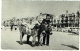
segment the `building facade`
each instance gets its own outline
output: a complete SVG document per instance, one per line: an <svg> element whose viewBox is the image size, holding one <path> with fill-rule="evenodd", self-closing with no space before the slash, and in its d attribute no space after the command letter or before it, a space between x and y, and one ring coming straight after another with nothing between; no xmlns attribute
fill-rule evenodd
<svg viewBox="0 0 80 51"><path fill-rule="evenodd" d="M66 12L66 14L63 14L60 16L61 20L61 27L79 27L79 15L74 13L70 13Z"/></svg>

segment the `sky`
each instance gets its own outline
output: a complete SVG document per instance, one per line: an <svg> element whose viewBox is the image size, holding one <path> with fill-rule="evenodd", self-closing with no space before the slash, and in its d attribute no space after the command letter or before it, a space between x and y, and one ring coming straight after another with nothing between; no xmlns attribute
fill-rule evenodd
<svg viewBox="0 0 80 51"><path fill-rule="evenodd" d="M18 18L31 17L35 17L39 15L41 13L45 13L54 14L55 16L59 16L61 14L66 12L67 9L69 13L75 12L73 13L77 12L78 9L79 11L79 4L80 2L76 1L78 2L74 1L34 1L20 0L2 0L2 19L10 19L14 17Z"/></svg>

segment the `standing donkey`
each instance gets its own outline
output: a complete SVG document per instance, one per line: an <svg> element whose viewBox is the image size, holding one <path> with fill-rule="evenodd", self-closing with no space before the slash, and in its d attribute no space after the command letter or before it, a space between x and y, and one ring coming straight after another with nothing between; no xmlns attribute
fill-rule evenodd
<svg viewBox="0 0 80 51"><path fill-rule="evenodd" d="M37 25L32 25L32 23L30 27L30 24L24 22L24 23L19 24L20 37L20 44L22 45L23 44L22 41L24 35L27 35L27 40L29 44L29 39L32 35L33 40L32 41L32 46L35 46L36 36L37 38L37 32L39 25L35 24ZM28 37L29 37L29 38L28 39Z"/></svg>
<svg viewBox="0 0 80 51"><path fill-rule="evenodd" d="M18 24L20 35L20 44L22 45L23 44L22 41L24 35L28 35L26 36L30 35L31 29L29 27L31 26L27 24L29 23L23 22L20 20L19 20Z"/></svg>

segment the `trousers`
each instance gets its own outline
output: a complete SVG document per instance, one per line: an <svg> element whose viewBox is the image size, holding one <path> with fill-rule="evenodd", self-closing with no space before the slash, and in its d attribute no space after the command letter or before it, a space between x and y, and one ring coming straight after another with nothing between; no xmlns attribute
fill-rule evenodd
<svg viewBox="0 0 80 51"><path fill-rule="evenodd" d="M50 35L45 35L43 38L43 43L44 45L46 41L46 45L49 45L49 41Z"/></svg>

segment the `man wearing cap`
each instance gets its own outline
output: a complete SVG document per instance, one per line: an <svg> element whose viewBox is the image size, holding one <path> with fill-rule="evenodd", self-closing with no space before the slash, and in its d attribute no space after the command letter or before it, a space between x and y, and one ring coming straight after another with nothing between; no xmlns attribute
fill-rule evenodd
<svg viewBox="0 0 80 51"><path fill-rule="evenodd" d="M48 13L46 16L46 19L43 19L42 23L43 21L43 23L46 22L48 26L47 27L45 31L45 36L43 38L43 45L45 45L45 39L46 41L46 45L49 46L49 42L50 34L52 34L51 30L52 32L51 27L51 23L52 23L50 19L50 15Z"/></svg>

